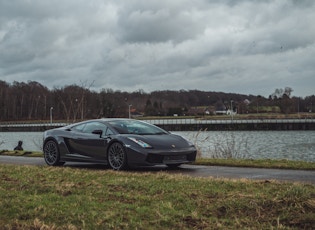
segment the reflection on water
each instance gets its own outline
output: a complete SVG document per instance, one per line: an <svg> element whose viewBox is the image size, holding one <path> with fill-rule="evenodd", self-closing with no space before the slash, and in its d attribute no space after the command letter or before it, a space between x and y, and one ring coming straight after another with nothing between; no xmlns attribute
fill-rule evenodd
<svg viewBox="0 0 315 230"><path fill-rule="evenodd" d="M226 154L225 156L230 154L234 157L252 159L266 158L275 159L285 159L296 160L311 161L315 162L315 131L208 131L203 131L199 132L175 132L185 137L194 143L201 151L202 157L209 158Z"/></svg>
<svg viewBox="0 0 315 230"><path fill-rule="evenodd" d="M232 154L233 157L259 159L260 158L281 159L285 159L309 161L315 162L315 131L201 131L199 132L173 132L181 135L195 144L201 151L203 157L207 158L225 156ZM5 142L0 145L0 150L3 149L13 150L19 140L23 140L23 146L24 150L37 151L41 151L42 145L42 132L0 132L0 143Z"/></svg>

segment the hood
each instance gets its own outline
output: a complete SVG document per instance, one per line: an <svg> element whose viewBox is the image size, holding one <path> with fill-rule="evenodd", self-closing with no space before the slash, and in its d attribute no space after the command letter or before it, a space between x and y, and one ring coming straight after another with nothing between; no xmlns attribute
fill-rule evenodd
<svg viewBox="0 0 315 230"><path fill-rule="evenodd" d="M141 140L150 145L155 149L171 149L186 148L190 146L191 146L186 139L178 135L172 134L163 134L159 135L123 135L126 137L132 137Z"/></svg>

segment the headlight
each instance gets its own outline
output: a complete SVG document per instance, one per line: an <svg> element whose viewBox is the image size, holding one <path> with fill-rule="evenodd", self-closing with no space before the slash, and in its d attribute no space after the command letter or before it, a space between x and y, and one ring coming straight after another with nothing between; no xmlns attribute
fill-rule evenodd
<svg viewBox="0 0 315 230"><path fill-rule="evenodd" d="M139 145L144 148L152 148L152 146L151 146L145 142L141 140L131 137L129 137L127 138L133 141Z"/></svg>
<svg viewBox="0 0 315 230"><path fill-rule="evenodd" d="M187 139L183 137L182 137L188 144L190 146L194 146L194 143L193 143Z"/></svg>

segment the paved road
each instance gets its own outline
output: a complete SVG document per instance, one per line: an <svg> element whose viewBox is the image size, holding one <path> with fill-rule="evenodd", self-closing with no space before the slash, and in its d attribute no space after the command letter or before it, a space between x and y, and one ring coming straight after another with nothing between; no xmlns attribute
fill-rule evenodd
<svg viewBox="0 0 315 230"><path fill-rule="evenodd" d="M133 171L138 172L146 171L147 172L156 172L165 171L170 173L186 175L196 177L230 178L240 179L243 178L247 179L264 180L275 180L293 182L298 182L315 184L315 171L301 170L268 169L248 168L232 167L210 166L188 165L182 165L179 169L171 170L164 166L158 166L141 168L133 169ZM0 156L0 164L34 165L41 166L45 165L43 158L24 157ZM97 169L104 169L104 166L97 165L93 164L75 163L68 163L64 166Z"/></svg>

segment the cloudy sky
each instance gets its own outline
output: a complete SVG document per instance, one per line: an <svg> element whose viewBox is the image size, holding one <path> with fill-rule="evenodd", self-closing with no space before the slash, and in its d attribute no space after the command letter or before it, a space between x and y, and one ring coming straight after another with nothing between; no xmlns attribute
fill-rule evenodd
<svg viewBox="0 0 315 230"><path fill-rule="evenodd" d="M21 82L36 81L50 88L74 84L81 85L92 85L92 89L99 90L103 88L132 92L141 89L147 92L158 90L191 90L216 91L267 96L273 93L276 88L292 87L294 96L307 96L315 94L315 1L309 0L131 0L0 0L0 79L9 83L16 81Z"/></svg>

